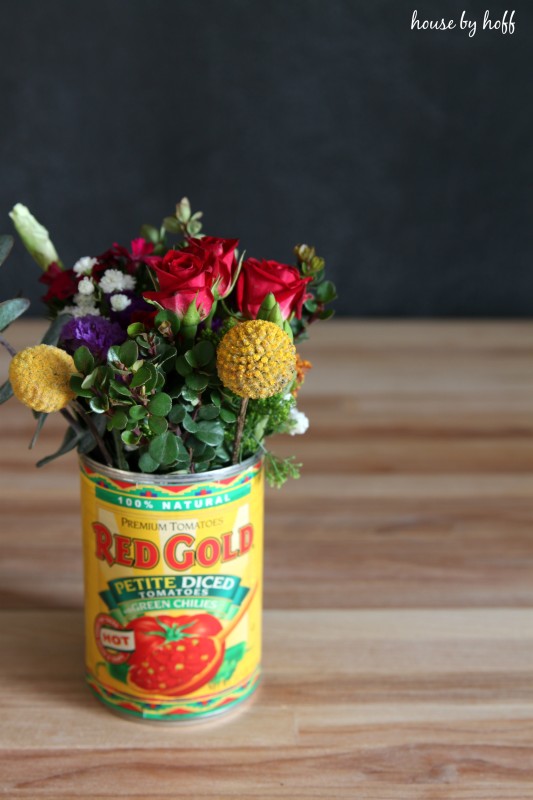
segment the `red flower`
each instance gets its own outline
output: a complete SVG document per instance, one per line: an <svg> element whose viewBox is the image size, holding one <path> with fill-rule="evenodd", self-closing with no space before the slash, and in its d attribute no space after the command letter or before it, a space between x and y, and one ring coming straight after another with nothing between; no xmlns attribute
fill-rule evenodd
<svg viewBox="0 0 533 800"><path fill-rule="evenodd" d="M183 317L192 301L196 299L196 303L201 319L205 319L210 312L214 301L212 286L214 281L211 272L206 270L201 259L186 251L169 250L161 260L155 257L150 259L151 265L156 274L159 284L159 291L144 292L143 298L155 301L164 308L174 311L178 316Z"/></svg>
<svg viewBox="0 0 533 800"><path fill-rule="evenodd" d="M144 261L145 257L151 255L154 249L153 243L146 241L144 238L140 237L131 241L131 259L134 261Z"/></svg>
<svg viewBox="0 0 533 800"><path fill-rule="evenodd" d="M77 290L78 279L73 270L63 270L56 262L52 262L38 280L49 287L47 293L42 298L45 303L49 304L55 301L65 301L73 297Z"/></svg>
<svg viewBox="0 0 533 800"><path fill-rule="evenodd" d="M268 293L273 293L280 306L282 316L286 321L294 312L297 318L301 318L303 303L312 296L306 290L307 285L313 278L302 278L297 268L268 260L259 260L251 258L246 260L236 283L236 301L238 309L247 317L251 319L256 319L260 307Z"/></svg>
<svg viewBox="0 0 533 800"><path fill-rule="evenodd" d="M234 254L238 241L205 237L200 240L189 240L187 247L182 250L169 250L163 258L151 257L147 259L157 275L160 290L143 293L146 299L155 301L163 307L173 311L182 317L194 299L202 320L209 315L215 299L226 296L231 288L237 266Z"/></svg>
<svg viewBox="0 0 533 800"><path fill-rule="evenodd" d="M231 289L237 265L235 255L239 240L218 238L205 236L200 239L189 239L187 251L203 259L206 268L210 270L218 281L215 288L217 297L225 298Z"/></svg>

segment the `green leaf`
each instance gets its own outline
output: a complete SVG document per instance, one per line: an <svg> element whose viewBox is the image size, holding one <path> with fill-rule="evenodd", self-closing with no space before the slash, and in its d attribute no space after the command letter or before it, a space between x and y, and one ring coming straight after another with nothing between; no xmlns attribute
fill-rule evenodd
<svg viewBox="0 0 533 800"><path fill-rule="evenodd" d="M145 332L145 326L139 322L131 323L127 328L128 337L129 336L133 338Z"/></svg>
<svg viewBox="0 0 533 800"><path fill-rule="evenodd" d="M2 235L0 238L0 265L2 265L7 258L14 244L14 240L12 236L6 235Z"/></svg>
<svg viewBox="0 0 533 800"><path fill-rule="evenodd" d="M156 434L162 434L166 432L168 428L168 423L165 417L159 416L151 416L148 420L148 425L151 431Z"/></svg>
<svg viewBox="0 0 533 800"><path fill-rule="evenodd" d="M114 679L118 681L123 683L127 683L127 676L130 664L124 663L116 664L108 663L107 666L110 676Z"/></svg>
<svg viewBox="0 0 533 800"><path fill-rule="evenodd" d="M198 422L197 424L187 412L183 419L182 424L183 428L187 431L191 433L195 433L198 427Z"/></svg>
<svg viewBox="0 0 533 800"><path fill-rule="evenodd" d="M133 431L129 430L124 430L121 434L121 438L124 443L130 446L135 446L139 443L141 436Z"/></svg>
<svg viewBox="0 0 533 800"><path fill-rule="evenodd" d="M72 319L71 314L61 313L54 319L42 339L41 343L53 346L57 345L61 336L61 333L66 323Z"/></svg>
<svg viewBox="0 0 533 800"><path fill-rule="evenodd" d="M181 376L186 376L192 373L192 367L187 360L185 356L181 355L176 358L176 370Z"/></svg>
<svg viewBox="0 0 533 800"><path fill-rule="evenodd" d="M208 404L203 406L199 409L198 416L198 420L210 420L214 419L218 417L220 413L220 409L216 405L212 404Z"/></svg>
<svg viewBox="0 0 533 800"><path fill-rule="evenodd" d="M204 443L200 441L194 436L190 436L187 440L187 449L192 450L192 454L194 459L196 459L204 456L204 452L205 453L208 446Z"/></svg>
<svg viewBox="0 0 533 800"><path fill-rule="evenodd" d="M148 403L148 411L152 414L157 416L164 417L169 413L172 407L172 401L169 395L163 392L161 392L153 396Z"/></svg>
<svg viewBox="0 0 533 800"><path fill-rule="evenodd" d="M159 241L159 233L158 229L153 226L146 224L141 226L140 232L140 236L149 242L156 245Z"/></svg>
<svg viewBox="0 0 533 800"><path fill-rule="evenodd" d="M81 376L77 375L72 375L70 379L70 388L75 392L77 396L88 398L93 398L93 393L90 389L83 387L84 380Z"/></svg>
<svg viewBox="0 0 533 800"><path fill-rule="evenodd" d="M113 346L108 349L107 362L111 365L115 366L121 364L120 353L120 347L116 345Z"/></svg>
<svg viewBox="0 0 533 800"><path fill-rule="evenodd" d="M150 373L150 377L144 385L146 393L148 393L155 389L161 388L164 385L165 379L163 374L159 372L153 364L147 361L144 366L148 369Z"/></svg>
<svg viewBox="0 0 533 800"><path fill-rule="evenodd" d="M180 329L180 320L177 314L168 309L163 309L155 316L154 323L155 327L159 329L164 323L169 323L173 334L177 334Z"/></svg>
<svg viewBox="0 0 533 800"><path fill-rule="evenodd" d="M337 296L336 288L332 281L326 280L319 284L316 290L316 297L319 302L324 303L328 303L334 300Z"/></svg>
<svg viewBox="0 0 533 800"><path fill-rule="evenodd" d="M179 234L181 230L180 224L176 217L164 217L163 226L167 232L175 234Z"/></svg>
<svg viewBox="0 0 533 800"><path fill-rule="evenodd" d="M183 420L186 413L186 409L182 405L176 404L172 408L168 416L169 420L172 424L180 424Z"/></svg>
<svg viewBox="0 0 533 800"><path fill-rule="evenodd" d="M150 473L154 473L160 466L159 462L153 459L149 452L143 452L139 458L139 469L143 472Z"/></svg>
<svg viewBox="0 0 533 800"><path fill-rule="evenodd" d="M135 342L130 339L122 344L119 348L118 352L120 361L127 367L131 367L135 362L138 358L138 348Z"/></svg>
<svg viewBox="0 0 533 800"><path fill-rule="evenodd" d="M149 448L149 453L152 458L159 463L165 465L171 464L177 460L180 450L178 439L173 433L168 431L155 437L150 443Z"/></svg>
<svg viewBox="0 0 533 800"><path fill-rule="evenodd" d="M36 429L32 438L29 445L29 449L33 449L38 439L40 433L48 416L47 412L40 412L37 417L37 424Z"/></svg>
<svg viewBox="0 0 533 800"><path fill-rule="evenodd" d="M222 400L219 392L215 391L211 391L210 396L211 401L215 406L220 407L222 402Z"/></svg>
<svg viewBox="0 0 533 800"><path fill-rule="evenodd" d="M198 393L187 386L184 386L181 391L181 395L184 400L193 405L198 405L199 401Z"/></svg>
<svg viewBox="0 0 533 800"><path fill-rule="evenodd" d="M152 372L149 367L145 362L138 370L134 375L129 388L136 388L141 386L147 383L152 377Z"/></svg>
<svg viewBox="0 0 533 800"><path fill-rule="evenodd" d="M334 316L335 312L333 309L323 310L319 315L319 319L324 320L330 319Z"/></svg>
<svg viewBox="0 0 533 800"><path fill-rule="evenodd" d="M134 405L130 407L128 412L131 419L137 421L142 419L147 416L148 412L144 406Z"/></svg>
<svg viewBox="0 0 533 800"><path fill-rule="evenodd" d="M207 375L196 373L192 373L189 375L187 375L185 380L187 387L195 391L200 392L204 390L207 386L209 382L209 378Z"/></svg>
<svg viewBox="0 0 533 800"><path fill-rule="evenodd" d="M5 301L0 304L0 331L5 330L12 322L23 314L28 308L31 302L25 298L16 298L14 299Z"/></svg>
<svg viewBox="0 0 533 800"><path fill-rule="evenodd" d="M131 393L129 387L117 380L113 379L110 381L110 385L114 392L122 396L131 397Z"/></svg>
<svg viewBox="0 0 533 800"><path fill-rule="evenodd" d="M98 378L98 374L97 370L94 370L83 378L81 385L83 389L90 389L94 385Z"/></svg>
<svg viewBox="0 0 533 800"><path fill-rule="evenodd" d="M203 367L207 366L215 357L216 351L213 343L207 340L202 340L195 345L193 349L198 366Z"/></svg>
<svg viewBox="0 0 533 800"><path fill-rule="evenodd" d="M209 445L216 446L222 443L224 436L224 429L220 422L216 421L202 421L197 424L197 428L194 435L201 441Z"/></svg>
<svg viewBox="0 0 533 800"><path fill-rule="evenodd" d="M13 392L12 387L8 379L0 388L0 404L4 403L13 396Z"/></svg>
<svg viewBox="0 0 533 800"><path fill-rule="evenodd" d="M236 413L231 410L224 408L220 408L220 416L223 421L230 424L236 422L237 418Z"/></svg>
<svg viewBox="0 0 533 800"><path fill-rule="evenodd" d="M69 427L66 432L62 443L58 450L54 453L38 461L36 466L40 468L44 466L59 457L73 450L81 439L83 437L76 432L73 428Z"/></svg>
<svg viewBox="0 0 533 800"><path fill-rule="evenodd" d="M108 420L108 430L124 430L128 422L128 417L124 410L120 409L114 410L114 412L112 417Z"/></svg>
<svg viewBox="0 0 533 800"><path fill-rule="evenodd" d="M86 346L80 346L75 352L73 357L76 368L78 372L84 375L87 375L93 371L95 367L94 357Z"/></svg>
<svg viewBox="0 0 533 800"><path fill-rule="evenodd" d="M213 681L213 683L218 684L230 680L235 672L236 668L246 652L246 642L242 642L227 649L224 660Z"/></svg>
<svg viewBox="0 0 533 800"><path fill-rule="evenodd" d="M304 304L304 308L311 313L314 313L317 309L317 304L315 300L313 299L309 299L311 300L307 300Z"/></svg>
<svg viewBox="0 0 533 800"><path fill-rule="evenodd" d="M109 406L108 399L104 397L91 397L89 403L91 410L95 413L100 414L104 413L108 410Z"/></svg>

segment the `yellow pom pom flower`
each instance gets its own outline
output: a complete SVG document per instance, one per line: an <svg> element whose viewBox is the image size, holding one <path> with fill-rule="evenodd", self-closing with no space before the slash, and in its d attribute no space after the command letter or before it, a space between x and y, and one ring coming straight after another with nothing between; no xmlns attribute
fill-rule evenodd
<svg viewBox="0 0 533 800"><path fill-rule="evenodd" d="M262 320L252 320L237 324L224 335L217 349L217 370L222 383L240 397L256 399L269 397L280 392L294 377L296 358L295 348L286 332L274 323Z"/></svg>
<svg viewBox="0 0 533 800"><path fill-rule="evenodd" d="M14 393L18 400L35 411L48 413L61 410L75 397L75 393L70 389L70 377L77 371L72 356L57 347L42 344L37 346L24 349L14 356L10 364L9 377Z"/></svg>

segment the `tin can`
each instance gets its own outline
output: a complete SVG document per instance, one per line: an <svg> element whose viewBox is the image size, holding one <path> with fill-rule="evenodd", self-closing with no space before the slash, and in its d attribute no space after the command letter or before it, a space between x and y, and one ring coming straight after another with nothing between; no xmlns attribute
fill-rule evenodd
<svg viewBox="0 0 533 800"><path fill-rule="evenodd" d="M233 467L196 475L148 475L107 468L82 455L80 459L84 554L87 682L100 701L117 712L141 719L168 722L200 720L236 707L252 694L259 682L261 648L263 517L263 462L258 456Z"/></svg>

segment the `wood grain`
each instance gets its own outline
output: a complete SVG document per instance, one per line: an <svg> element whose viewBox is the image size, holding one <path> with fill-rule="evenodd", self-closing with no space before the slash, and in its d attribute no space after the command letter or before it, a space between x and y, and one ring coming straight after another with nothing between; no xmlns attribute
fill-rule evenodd
<svg viewBox="0 0 533 800"><path fill-rule="evenodd" d="M315 363L298 403L312 421L307 436L279 438L274 447L281 454L295 453L304 464L302 479L267 497L265 613L265 678L255 701L236 718L195 727L165 729L123 721L101 709L82 683L81 564L76 460L71 456L37 472L33 462L56 447L62 435L62 420L50 418L35 452L26 449L34 424L30 413L12 400L2 408L0 616L0 790L4 797L97 798L125 797L266 798L348 798L386 800L529 800L533 789L533 323L335 321L319 329L301 351ZM37 341L42 322L24 322L8 332L17 347ZM7 372L7 358L1 355L0 378Z"/></svg>

